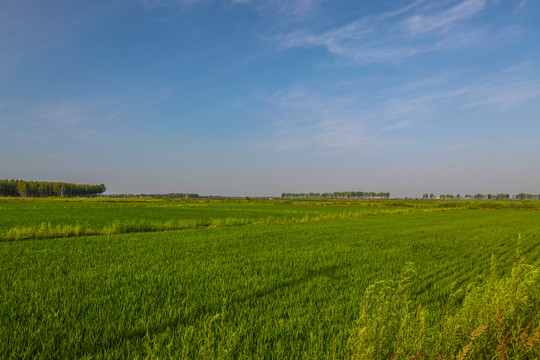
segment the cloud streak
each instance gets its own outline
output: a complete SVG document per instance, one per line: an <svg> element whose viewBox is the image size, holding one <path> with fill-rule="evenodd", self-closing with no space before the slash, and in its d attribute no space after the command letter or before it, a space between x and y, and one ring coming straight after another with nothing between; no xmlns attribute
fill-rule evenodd
<svg viewBox="0 0 540 360"><path fill-rule="evenodd" d="M465 20L477 15L481 10L485 9L487 4L486 0L467 0L458 4L451 8L432 14L418 14L411 16L404 21L404 23L410 33L415 34L420 34L443 28L446 32L450 29L452 25L459 21Z"/></svg>
<svg viewBox="0 0 540 360"><path fill-rule="evenodd" d="M474 114L480 111L487 116L496 116L506 112L512 114L520 109L524 103L540 100L540 77L534 63L521 63L503 70L480 76L473 76L471 72L466 70L441 75L429 76L398 85L381 79L379 87L363 79L351 83L295 84L283 89L268 98L269 106L264 115L269 119L275 119L276 132L267 145L277 150L317 149L323 151L353 149L359 150L381 148L381 144L409 143L410 129L417 130L427 124L440 123L442 113L447 118L475 118Z"/></svg>
<svg viewBox="0 0 540 360"><path fill-rule="evenodd" d="M56 104L46 104L38 106L34 113L36 118L44 121L43 126L54 128L67 128L82 124L90 119L90 113L92 106L88 103L76 101L67 101Z"/></svg>
<svg viewBox="0 0 540 360"><path fill-rule="evenodd" d="M495 21L486 25L479 25L478 21L472 22L467 20L475 20L489 9L487 0L464 0L453 6L432 11L433 3L417 0L403 7L375 15L366 16L344 25L317 32L309 32L301 29L282 34L275 38L280 50L295 48L324 48L330 53L345 61L355 64L398 62L423 54L439 51L446 51L469 47L480 44L487 44L491 40L509 33L513 26L499 27Z"/></svg>
<svg viewBox="0 0 540 360"><path fill-rule="evenodd" d="M89 140L105 133L113 133L123 130L122 125L127 118L137 118L140 112L153 112L152 108L156 106L177 94L177 88L173 86L154 87L147 84L142 84L117 91L114 95L80 98L66 98L61 101L51 101L28 104L19 104L9 107L21 110L18 116L0 116L0 125L6 126L13 132L22 132L31 136L61 136ZM0 111L3 104L0 99Z"/></svg>
<svg viewBox="0 0 540 360"><path fill-rule="evenodd" d="M318 8L319 3L324 0L232 0L224 2L220 2L216 0L140 0L144 7L148 9L157 8L169 8L181 10L186 10L205 6L219 9L226 8L247 7L253 9L263 16L276 15L289 19L300 19L314 14Z"/></svg>

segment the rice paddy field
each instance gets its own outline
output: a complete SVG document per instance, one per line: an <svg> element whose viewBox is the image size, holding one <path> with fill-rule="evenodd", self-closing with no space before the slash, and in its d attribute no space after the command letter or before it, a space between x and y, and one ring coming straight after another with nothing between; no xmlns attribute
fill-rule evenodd
<svg viewBox="0 0 540 360"><path fill-rule="evenodd" d="M540 358L540 326L537 269L540 264L540 202L396 201L189 200L95 198L89 199L0 199L0 358L92 359L161 358L327 359L356 358L375 359ZM491 348L498 357L487 355Z"/></svg>

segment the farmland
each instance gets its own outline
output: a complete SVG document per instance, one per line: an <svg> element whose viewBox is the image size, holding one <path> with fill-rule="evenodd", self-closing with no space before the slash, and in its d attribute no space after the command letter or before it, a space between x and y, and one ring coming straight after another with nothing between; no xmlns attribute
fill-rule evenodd
<svg viewBox="0 0 540 360"><path fill-rule="evenodd" d="M519 233L522 239L518 250L528 264L539 267L540 261L540 205L536 202L489 202L383 201L335 202L326 201L200 200L194 201L89 199L55 200L0 200L0 233L1 293L0 358L313 358L350 358L362 353L354 346L363 335L358 333L358 320L366 311L366 289L382 280L401 282L404 269L410 267L408 290L411 309L426 309L424 321L427 329L467 304L466 288L470 284L481 285L516 274L515 252ZM531 322L531 349L524 347L522 358L534 359L540 346L533 336L539 319L536 312ZM462 336L465 342L452 345L456 355L467 345L470 331ZM415 353L411 352L394 358L411 358ZM491 270L492 254L497 265Z"/></svg>

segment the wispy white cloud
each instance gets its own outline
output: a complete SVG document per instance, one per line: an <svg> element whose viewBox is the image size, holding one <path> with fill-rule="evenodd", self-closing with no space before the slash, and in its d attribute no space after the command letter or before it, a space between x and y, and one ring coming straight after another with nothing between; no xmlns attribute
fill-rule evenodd
<svg viewBox="0 0 540 360"><path fill-rule="evenodd" d="M176 87L168 86L170 87L166 87L155 90L148 101L149 106L150 105L154 105L169 98L177 93L177 91Z"/></svg>
<svg viewBox="0 0 540 360"><path fill-rule="evenodd" d="M0 123L13 131L23 131L27 134L32 134L40 136L47 134L63 135L73 138L88 140L105 132L111 133L121 128L121 124L127 117L131 117L141 111L151 111L152 107L178 94L175 86L166 86L158 87L147 84L141 84L136 86L126 88L122 91L117 91L115 95L83 98L71 98L55 102L51 101L24 105L28 110L20 110L18 117L0 117Z"/></svg>
<svg viewBox="0 0 540 360"><path fill-rule="evenodd" d="M462 108L466 109L480 107L488 107L491 109L498 109L502 111L512 108L524 102L540 97L540 85L538 82L523 80L525 81L510 81L505 84L498 84L491 86L489 84L482 84L478 87L468 91L468 100L463 102Z"/></svg>
<svg viewBox="0 0 540 360"><path fill-rule="evenodd" d="M70 100L59 103L46 103L35 106L32 114L28 116L28 121L20 125L27 129L28 134L37 134L42 137L46 137L62 135L63 136L87 141L92 139L116 120L122 110L113 111L110 103L106 103L101 101L77 100Z"/></svg>
<svg viewBox="0 0 540 360"><path fill-rule="evenodd" d="M399 122L384 126L380 128L380 131L390 131L404 128L409 126L410 125L410 121L405 120Z"/></svg>
<svg viewBox="0 0 540 360"><path fill-rule="evenodd" d="M34 114L36 118L45 121L45 126L55 128L65 128L80 124L90 118L89 112L92 109L90 104L78 101L67 101L56 104L44 104L40 105L35 109Z"/></svg>
<svg viewBox="0 0 540 360"><path fill-rule="evenodd" d="M74 130L73 133L73 137L83 140L89 140L99 133L98 132L96 129L88 129L86 130Z"/></svg>
<svg viewBox="0 0 540 360"><path fill-rule="evenodd" d="M140 119L145 118L143 114L151 114L155 112L162 102L176 95L176 87L170 86L155 86L148 84L139 84L139 85L118 89L111 95L103 94L96 97L72 98L65 98L60 101L49 100L36 103L25 103L20 100L11 102L5 111L0 111L0 127L4 136L23 137L29 141L42 141L50 143L72 139L94 142L101 141L105 137L123 136L128 125L130 131L136 131L141 124Z"/></svg>
<svg viewBox="0 0 540 360"><path fill-rule="evenodd" d="M4 124L10 133L15 134L24 134L26 138L45 139L51 140L58 137L90 140L94 138L99 134L103 134L105 130L112 131L111 125L116 123L122 111L117 109L118 104L109 100L70 99L66 101L42 103L28 106L28 111L19 111L17 115L6 118Z"/></svg>
<svg viewBox="0 0 540 360"><path fill-rule="evenodd" d="M516 26L508 25L502 28L495 23L480 26L476 22L468 21L478 18L488 7L488 0L465 0L449 7L447 1L433 10L433 3L420 0L416 0L405 6L378 14L365 16L347 24L317 32L300 29L287 32L276 37L279 50L298 47L306 48L321 47L340 59L357 64L389 62L399 62L405 59L432 52L453 50L483 44L488 44L493 40L500 40L515 31Z"/></svg>
<svg viewBox="0 0 540 360"><path fill-rule="evenodd" d="M299 85L293 85L274 94L268 100L270 105L265 114L267 118L277 119L276 125L278 129L275 137L271 142L271 146L280 150L286 150L308 148L314 148L333 149L347 147L359 147L368 140L369 134L359 113L354 107L355 96L338 96L315 92Z"/></svg>
<svg viewBox="0 0 540 360"><path fill-rule="evenodd" d="M428 0L416 0L407 5L400 8L396 10L391 10L376 16L374 17L380 20L397 16L407 12L412 9L426 2Z"/></svg>
<svg viewBox="0 0 540 360"><path fill-rule="evenodd" d="M487 1L485 0L466 0L451 8L431 14L416 14L409 17L403 22L410 33L415 34L424 33L443 28L445 30L449 30L454 23L473 17L486 7Z"/></svg>
<svg viewBox="0 0 540 360"><path fill-rule="evenodd" d="M517 107L526 102L540 97L540 76L537 71L535 63L529 62L523 62L485 76L471 78L468 72L462 72L460 76L453 72L454 80L438 78L439 82L434 82L429 86L422 86L420 96L416 95L409 100L413 105L429 103L441 103L452 104L455 108L466 109L484 108L485 111L494 112L506 111ZM399 88L406 90L414 91L408 83Z"/></svg>
<svg viewBox="0 0 540 360"><path fill-rule="evenodd" d="M279 14L280 16L291 17L295 17L299 18L311 15L318 9L318 6L323 0L231 0L231 4L235 5L254 6L258 8L262 12L270 12Z"/></svg>
<svg viewBox="0 0 540 360"><path fill-rule="evenodd" d="M495 116L505 112L511 114L525 103L540 99L540 76L534 63L520 63L503 70L479 76L467 69L429 76L399 84L381 78L378 85L364 79L343 84L335 83L316 84L312 83L292 85L277 92L268 98L269 106L265 113L266 118L275 120L276 132L266 145L279 150L318 149L322 151L337 151L341 149L372 149L399 144L408 143L410 134L428 124L440 122L442 113L447 119L456 116L474 119L479 111L487 117Z"/></svg>
<svg viewBox="0 0 540 360"><path fill-rule="evenodd" d="M141 0L141 2L146 8L160 7L177 8L181 8L189 6L198 5L209 2L209 0Z"/></svg>
<svg viewBox="0 0 540 360"><path fill-rule="evenodd" d="M157 8L169 8L187 11L204 5L211 6L215 8L230 7L234 8L239 6L248 7L254 9L264 16L271 15L277 20L279 17L292 18L302 18L313 14L318 9L318 5L324 0L231 0L227 1L207 0L140 0L144 7L148 9ZM276 19L275 15L279 15Z"/></svg>

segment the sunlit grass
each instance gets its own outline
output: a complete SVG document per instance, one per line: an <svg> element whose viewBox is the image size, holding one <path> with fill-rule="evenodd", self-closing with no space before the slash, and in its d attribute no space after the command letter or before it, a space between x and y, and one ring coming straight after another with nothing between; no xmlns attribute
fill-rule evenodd
<svg viewBox="0 0 540 360"><path fill-rule="evenodd" d="M123 234L141 232L152 232L214 227L236 226L262 224L272 224L304 222L363 217L370 216L393 215L417 212L438 212L450 210L444 208L418 209L404 208L406 209L376 209L356 211L346 211L325 215L307 214L300 217L286 216L269 216L265 218L234 218L230 217L207 219L168 219L158 220L132 219L122 220L116 219L103 227L93 226L88 223L62 224L53 225L43 222L38 225L17 226L9 228L6 232L0 234L0 241L16 241L30 239L39 239L73 237L82 236Z"/></svg>
<svg viewBox="0 0 540 360"><path fill-rule="evenodd" d="M534 359L538 321L536 313L538 279L534 275L540 265L540 212L506 209L482 210L425 206L362 206L238 204L211 203L192 205L187 209L127 206L115 202L111 212L84 208L86 204L71 202L72 207L54 216L58 203L34 210L29 203L15 213L33 216L43 211L53 219L49 222L24 219L8 228L32 227L17 236L31 236L24 241L0 242L0 358L226 358L230 359L277 358L345 358L408 359L457 358L467 352L466 359L489 358L489 346L506 351L507 358ZM524 235L517 262L514 256L518 231ZM94 230L102 233L82 236Z"/></svg>
<svg viewBox="0 0 540 360"><path fill-rule="evenodd" d="M540 359L540 269L525 263L521 255L518 242L513 266L509 276L500 280L495 277L496 260L492 256L490 272L485 283L479 286L471 283L465 288L451 292L442 314L433 322L428 321L427 316L430 309L414 302L410 289L415 286L413 264L406 265L399 281L379 281L368 287L362 300L362 310L358 319L354 322L352 334L349 339L347 357L354 359L415 359L420 357L430 359ZM455 306L455 297L458 292L464 292L464 297L460 305Z"/></svg>

